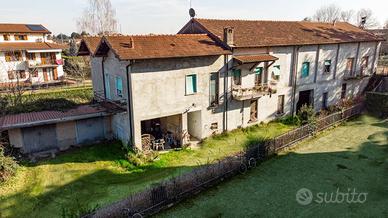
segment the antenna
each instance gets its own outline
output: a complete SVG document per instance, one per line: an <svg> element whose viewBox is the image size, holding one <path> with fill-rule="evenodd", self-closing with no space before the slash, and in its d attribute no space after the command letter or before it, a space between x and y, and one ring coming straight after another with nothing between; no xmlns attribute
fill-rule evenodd
<svg viewBox="0 0 388 218"><path fill-rule="evenodd" d="M190 5L189 14L191 18L194 18L196 14L195 10L192 8L192 0L190 0Z"/></svg>

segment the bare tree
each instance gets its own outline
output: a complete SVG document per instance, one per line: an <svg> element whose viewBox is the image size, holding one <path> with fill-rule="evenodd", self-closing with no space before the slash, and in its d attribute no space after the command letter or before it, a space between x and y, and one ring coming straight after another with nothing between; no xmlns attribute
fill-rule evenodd
<svg viewBox="0 0 388 218"><path fill-rule="evenodd" d="M66 60L65 62L64 69L68 75L76 79L80 79L82 84L88 78L89 78L91 74L90 59L89 57L76 57L69 56Z"/></svg>
<svg viewBox="0 0 388 218"><path fill-rule="evenodd" d="M340 16L340 21L351 23L353 23L354 19L354 14L356 13L352 10L349 10L345 11L341 11Z"/></svg>
<svg viewBox="0 0 388 218"><path fill-rule="evenodd" d="M372 10L370 9L363 8L358 11L356 16L357 25L361 27L362 26L364 27L362 28L369 29L376 28L380 25L379 24L376 18L373 14ZM362 24L362 19L363 17L367 19L366 20L365 24Z"/></svg>
<svg viewBox="0 0 388 218"><path fill-rule="evenodd" d="M313 16L313 20L320 22L332 22L340 19L341 15L341 8L334 4L330 4L332 5L325 5L318 9Z"/></svg>
<svg viewBox="0 0 388 218"><path fill-rule="evenodd" d="M118 22L116 18L116 12L111 3L110 0L89 0L89 6L84 10L82 15L78 18L77 23L78 28L80 32L84 31L88 32L92 34L107 34L117 32L117 24Z"/></svg>
<svg viewBox="0 0 388 218"><path fill-rule="evenodd" d="M384 24L383 29L388 29L388 19L387 19Z"/></svg>

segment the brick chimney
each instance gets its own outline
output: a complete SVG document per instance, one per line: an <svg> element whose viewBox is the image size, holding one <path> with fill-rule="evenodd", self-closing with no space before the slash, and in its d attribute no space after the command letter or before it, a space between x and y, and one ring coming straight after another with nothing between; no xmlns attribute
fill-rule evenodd
<svg viewBox="0 0 388 218"><path fill-rule="evenodd" d="M224 41L227 45L232 46L234 46L234 27L225 27L224 30Z"/></svg>

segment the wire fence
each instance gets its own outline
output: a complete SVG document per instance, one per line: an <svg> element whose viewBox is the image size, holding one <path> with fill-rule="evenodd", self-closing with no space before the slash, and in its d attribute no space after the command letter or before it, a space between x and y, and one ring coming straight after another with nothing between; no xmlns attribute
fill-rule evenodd
<svg viewBox="0 0 388 218"><path fill-rule="evenodd" d="M273 139L265 140L262 142L251 146L247 149L225 158L215 163L207 164L196 168L190 172L160 183L141 192L132 195L121 201L100 209L84 217L141 217L154 214L164 209L172 206L182 200L188 198L221 182L238 174L242 174L259 163L272 156L281 149L288 147L316 133L341 122L362 112L364 108L363 102L352 107L317 120L316 124L308 124L292 130Z"/></svg>

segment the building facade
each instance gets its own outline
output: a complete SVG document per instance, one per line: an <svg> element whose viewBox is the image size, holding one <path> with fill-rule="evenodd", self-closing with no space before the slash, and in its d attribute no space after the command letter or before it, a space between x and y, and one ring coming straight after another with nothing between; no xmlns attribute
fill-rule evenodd
<svg viewBox="0 0 388 218"><path fill-rule="evenodd" d="M47 37L52 33L41 25L17 24L0 24L0 84L6 84L20 82L30 84L36 84L51 83L60 81L64 77L63 66L63 61L61 55L63 46L54 43Z"/></svg>
<svg viewBox="0 0 388 218"><path fill-rule="evenodd" d="M154 129L161 129L165 136L171 134L181 145L202 139L214 134L264 122L289 114L294 114L304 104L310 104L318 111L345 99L355 97L361 94L375 68L381 39L365 31L346 23L332 24L297 22L248 21L193 19L178 34L169 37L155 36L122 36L98 38L86 38L81 44L80 55L91 55L93 85L95 93L101 99L114 101L127 107L125 112L112 118L112 130L115 136L123 141L142 149L145 136L150 135L157 138L158 133Z"/></svg>

